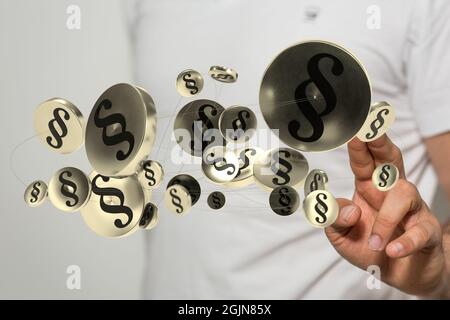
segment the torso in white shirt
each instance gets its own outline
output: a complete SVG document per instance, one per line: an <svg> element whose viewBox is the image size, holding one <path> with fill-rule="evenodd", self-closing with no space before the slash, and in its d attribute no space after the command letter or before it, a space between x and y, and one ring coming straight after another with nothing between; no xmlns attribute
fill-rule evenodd
<svg viewBox="0 0 450 320"><path fill-rule="evenodd" d="M404 62L408 53L406 48L415 1L376 1L381 13L380 29L371 29L366 25L371 13L366 11L373 1L292 1L231 0L175 1L140 1L135 7L133 27L135 46L137 84L149 90L156 104L159 117L157 142L150 157L162 162L166 172L166 179L161 189L154 194L155 202L160 202L160 224L146 236L145 294L149 298L211 299L218 298L276 298L388 298L405 296L383 284L380 290L370 290L367 285L369 275L342 259L329 243L322 231L308 225L300 212L288 217L280 217L273 213L268 206L268 194L253 184L241 190L224 189L209 182L202 177L199 165L174 165L169 157L175 142L170 139L175 112L192 99L181 98L175 90L175 80L179 72L190 67L205 74L205 88L198 98L208 98L217 101L225 107L232 105L248 105L260 116L258 96L260 82L264 70L277 53L294 43L309 39L322 39L338 43L355 53L366 68L372 83L373 101L386 100L396 107L397 119L390 132L391 137L404 153L408 178L417 183L424 199L430 201L437 182L427 157L410 99ZM187 216L178 217L166 211L161 201L165 185L180 170L199 178L203 191L201 199ZM305 153L311 168L323 168L329 175L331 192L337 197L352 197L353 177L349 167L345 146L326 153ZM235 84L221 84L207 77L208 68L213 65L225 65L238 70L239 78ZM213 212L206 204L207 195L214 190L222 190L227 198L226 206L221 211ZM259 121L259 128L268 128L264 121Z"/></svg>

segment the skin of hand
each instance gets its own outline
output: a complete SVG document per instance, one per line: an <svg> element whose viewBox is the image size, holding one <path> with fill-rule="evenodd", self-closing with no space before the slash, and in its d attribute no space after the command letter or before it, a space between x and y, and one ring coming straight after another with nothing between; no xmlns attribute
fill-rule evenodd
<svg viewBox="0 0 450 320"><path fill-rule="evenodd" d="M340 209L339 216L333 225L325 229L326 236L339 254L354 265L365 270L372 265L380 266L382 281L406 293L420 296L448 298L449 279L443 247L443 232L440 224L421 197L415 185L407 181L401 152L385 134L373 142L365 143L356 138L347 143L350 165L355 177L355 191L352 200L337 198ZM392 163L399 169L400 177L395 186L387 192L378 191L372 183L372 174L378 164Z"/></svg>

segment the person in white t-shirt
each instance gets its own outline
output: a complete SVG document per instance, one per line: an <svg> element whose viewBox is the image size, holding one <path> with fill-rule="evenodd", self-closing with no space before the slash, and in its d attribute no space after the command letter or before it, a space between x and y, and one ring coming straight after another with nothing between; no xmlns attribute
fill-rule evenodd
<svg viewBox="0 0 450 320"><path fill-rule="evenodd" d="M450 3L445 0L370 0L271 1L253 0L200 0L140 1L129 2L129 23L135 61L136 83L149 90L156 103L158 114L158 136L151 158L162 162L166 172L166 181L179 172L186 172L198 178L202 186L202 197L189 214L181 218L168 213L160 204L161 217L159 225L146 235L146 262L143 286L145 297L155 299L217 299L407 298L411 295L434 297L450 297L449 273L450 267L450 230L440 225L428 207L439 180L450 198L450 71ZM341 209L337 222L324 232L308 225L298 214L283 218L272 213L268 205L268 194L254 185L238 190L223 190L228 202L220 212L211 212L206 203L208 192L222 189L203 179L198 165L177 165L170 159L174 143L171 133L176 112L192 99L180 98L175 89L175 80L180 71L191 68L206 74L211 65L231 66L240 73L236 84L222 84L207 80L206 87L198 98L209 98L225 106L248 105L260 116L257 97L263 72L276 54L295 43L309 39L320 39L335 42L354 52L366 68L372 83L373 102L386 100L396 107L397 118L388 135L368 144L353 139L348 145L326 153L305 153L311 168L322 168L328 173L331 192L338 198ZM393 161L400 169L403 179L385 196L372 187L370 179L375 163ZM371 265L378 266L383 282L380 287L366 270ZM157 204L163 195L163 186L153 196ZM264 121L259 121L259 128L268 128Z"/></svg>

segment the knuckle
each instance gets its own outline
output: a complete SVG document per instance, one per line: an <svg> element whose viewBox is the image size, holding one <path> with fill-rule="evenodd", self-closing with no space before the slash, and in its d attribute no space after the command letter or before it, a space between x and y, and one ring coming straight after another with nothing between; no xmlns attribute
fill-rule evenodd
<svg viewBox="0 0 450 320"><path fill-rule="evenodd" d="M397 183L397 190L401 195L402 197L407 198L416 198L418 194L418 191L416 186L408 181L403 179L399 179L399 181Z"/></svg>
<svg viewBox="0 0 450 320"><path fill-rule="evenodd" d="M390 216L382 215L381 214L377 216L375 225L379 227L377 228L384 229L391 229L395 227L396 225L396 221L393 220Z"/></svg>
<svg viewBox="0 0 450 320"><path fill-rule="evenodd" d="M417 229L415 233L416 239L416 244L422 244L427 243L430 238L430 234L428 230L425 226L421 225L417 228Z"/></svg>

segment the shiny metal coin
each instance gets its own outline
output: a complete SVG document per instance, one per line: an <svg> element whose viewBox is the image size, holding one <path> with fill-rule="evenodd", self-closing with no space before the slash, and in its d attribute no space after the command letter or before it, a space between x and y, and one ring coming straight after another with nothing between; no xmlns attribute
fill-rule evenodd
<svg viewBox="0 0 450 320"><path fill-rule="evenodd" d="M331 226L336 220L338 216L339 212L339 206L333 195L329 192L324 190L317 190L310 193L305 199L303 205L305 216L308 222L315 227L321 228L325 228Z"/></svg>
<svg viewBox="0 0 450 320"><path fill-rule="evenodd" d="M288 186L281 186L274 189L271 193L269 199L269 204L272 210L277 214L283 216L287 216L293 214L299 208L300 202L300 198L297 191L293 188Z"/></svg>
<svg viewBox="0 0 450 320"><path fill-rule="evenodd" d="M192 200L191 196L188 191L184 186L177 184L167 187L166 191L164 201L167 208L172 212L178 215L183 215L187 213L192 207Z"/></svg>
<svg viewBox="0 0 450 320"><path fill-rule="evenodd" d="M321 41L311 41L300 43L286 49L277 56L265 71L260 88L259 101L264 118L271 130L279 130L279 138L290 147L304 151L326 151L339 147L353 138L363 126L369 112L371 100L371 87L365 70L355 56L345 49L333 43Z"/></svg>
<svg viewBox="0 0 450 320"><path fill-rule="evenodd" d="M313 191L318 190L327 190L328 182L328 176L324 170L318 169L314 169L310 171L305 180L304 186L304 190L305 198Z"/></svg>
<svg viewBox="0 0 450 320"><path fill-rule="evenodd" d="M309 167L306 158L298 151L288 148L275 148L264 153L257 159L253 166L253 170L255 181L271 190L279 186L297 186L303 181L308 173Z"/></svg>
<svg viewBox="0 0 450 320"><path fill-rule="evenodd" d="M176 88L179 94L185 97L190 97L200 93L204 85L204 81L202 75L198 72L192 69L188 69L181 72L178 76L176 82Z"/></svg>
<svg viewBox="0 0 450 320"><path fill-rule="evenodd" d="M178 113L174 123L174 135L177 142L184 151L196 157L201 157L204 151L208 147L226 144L219 130L219 119L221 114L225 109L219 104L211 100L203 99L188 102Z"/></svg>
<svg viewBox="0 0 450 320"><path fill-rule="evenodd" d="M106 90L96 102L88 120L86 132L86 150L89 161L96 172L103 175L113 177L121 177L131 175L138 171L141 161L147 158L153 145L156 133L156 111L154 103L151 97L144 89L128 84L121 83L113 86Z"/></svg>
<svg viewBox="0 0 450 320"><path fill-rule="evenodd" d="M193 177L187 174L179 174L172 178L169 182L167 186L168 189L171 186L176 185L178 184L183 186L188 192L192 199L192 206L196 204L199 199L201 195L201 189L200 185L197 180Z"/></svg>
<svg viewBox="0 0 450 320"><path fill-rule="evenodd" d="M233 69L221 66L211 66L209 70L209 75L215 80L226 83L231 83L236 82L238 77L238 73L234 70Z"/></svg>
<svg viewBox="0 0 450 320"><path fill-rule="evenodd" d="M63 154L71 153L79 149L84 142L84 120L82 114L75 105L64 99L58 98L54 98L44 102L37 107L34 114L34 128L40 140L50 149L58 153Z"/></svg>
<svg viewBox="0 0 450 320"><path fill-rule="evenodd" d="M224 207L226 200L225 196L222 192L216 191L214 191L208 196L207 201L208 205L211 209L218 210Z"/></svg>
<svg viewBox="0 0 450 320"><path fill-rule="evenodd" d="M47 197L48 193L47 186L45 182L41 180L36 180L29 184L24 193L24 200L27 205L31 207L36 207L40 206L44 202Z"/></svg>
<svg viewBox="0 0 450 320"><path fill-rule="evenodd" d="M66 167L57 171L52 177L49 183L48 192L50 201L56 208L65 212L74 212L84 207L88 201L91 195L91 184L89 178L79 169L71 167Z"/></svg>
<svg viewBox="0 0 450 320"><path fill-rule="evenodd" d="M233 180L236 176L239 170L239 162L237 157L234 152L227 149L226 147L216 146L207 149L204 154L202 160L202 170L204 175L212 182L220 184L229 182Z"/></svg>
<svg viewBox="0 0 450 320"><path fill-rule="evenodd" d="M89 228L99 235L106 237L121 237L130 235L139 228L139 224L145 207L145 199L143 190L136 176L131 176L123 178L115 178L103 176L94 171L90 175L92 190L91 198L81 211L83 219Z"/></svg>
<svg viewBox="0 0 450 320"><path fill-rule="evenodd" d="M156 205L152 203L148 203L145 207L140 221L139 224L140 229L146 230L150 230L154 228L157 224L159 219L158 209Z"/></svg>
<svg viewBox="0 0 450 320"><path fill-rule="evenodd" d="M375 140L384 134L389 130L393 123L395 119L395 110L392 105L384 101L376 103L371 106L370 112L363 126L359 132L358 132L357 136L361 141L368 142Z"/></svg>
<svg viewBox="0 0 450 320"><path fill-rule="evenodd" d="M244 142L249 141L254 134L256 130L257 126L257 121L256 116L250 108L242 106L232 106L224 110L221 115L219 121L219 128L223 137L229 142L240 143Z"/></svg>
<svg viewBox="0 0 450 320"><path fill-rule="evenodd" d="M253 172L253 166L259 156L263 153L262 149L255 147L245 147L245 148L236 149L235 153L238 158L239 163L239 167L237 175L231 181L224 184L224 186L232 188L239 188L244 187L250 184L254 181Z"/></svg>
<svg viewBox="0 0 450 320"><path fill-rule="evenodd" d="M137 175L140 182L143 188L150 190L156 189L162 181L164 177L164 171L160 163L154 160L147 160L142 162L140 170Z"/></svg>
<svg viewBox="0 0 450 320"><path fill-rule="evenodd" d="M394 165L390 163L383 163L376 167L372 175L372 180L373 184L378 190L383 191L387 191L393 188L397 182L399 178L399 172L398 168Z"/></svg>

